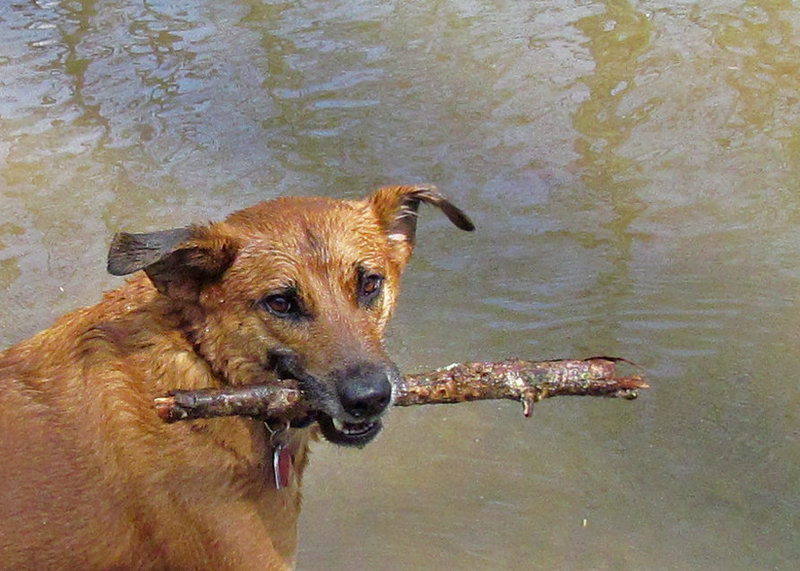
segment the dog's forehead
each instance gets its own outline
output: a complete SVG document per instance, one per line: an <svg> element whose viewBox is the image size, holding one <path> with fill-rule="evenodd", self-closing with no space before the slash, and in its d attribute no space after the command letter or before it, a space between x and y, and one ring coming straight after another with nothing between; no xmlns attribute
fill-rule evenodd
<svg viewBox="0 0 800 571"><path fill-rule="evenodd" d="M327 232L343 228L358 228L365 229L378 223L365 202L339 200L322 197L283 197L261 203L233 213L226 219L227 223L250 235L267 235L295 231L299 228L312 228L320 232Z"/></svg>
<svg viewBox="0 0 800 571"><path fill-rule="evenodd" d="M350 268L357 264L369 266L382 266L387 259L386 238L375 216L365 202L345 201L311 197L307 198L285 198L268 201L235 213L226 219L226 223L236 228L237 232L247 237L240 252L240 258L259 258L276 269L275 263L280 261L280 267L301 266L309 269L316 266L331 271L336 266Z"/></svg>

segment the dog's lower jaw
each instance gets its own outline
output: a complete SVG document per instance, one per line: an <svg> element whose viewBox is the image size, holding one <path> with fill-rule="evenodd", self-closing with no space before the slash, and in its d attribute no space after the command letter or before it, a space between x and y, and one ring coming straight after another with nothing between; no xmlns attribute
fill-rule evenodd
<svg viewBox="0 0 800 571"><path fill-rule="evenodd" d="M334 444L345 446L362 447L372 441L382 429L382 423L379 418L355 423L338 420L331 417L324 413L320 413L318 421L321 432L325 439Z"/></svg>

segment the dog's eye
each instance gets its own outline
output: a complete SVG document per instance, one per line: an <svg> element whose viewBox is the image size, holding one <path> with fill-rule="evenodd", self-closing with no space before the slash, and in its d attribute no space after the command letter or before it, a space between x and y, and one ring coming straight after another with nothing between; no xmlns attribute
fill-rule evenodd
<svg viewBox="0 0 800 571"><path fill-rule="evenodd" d="M368 304L372 301L379 295L383 285L384 277L378 274L372 273L366 273L360 276L358 293L359 299L363 304Z"/></svg>
<svg viewBox="0 0 800 571"><path fill-rule="evenodd" d="M291 315L297 313L298 306L296 297L290 294L286 293L284 294L278 294L270 295L261 300L260 304L271 313L279 317L286 317Z"/></svg>

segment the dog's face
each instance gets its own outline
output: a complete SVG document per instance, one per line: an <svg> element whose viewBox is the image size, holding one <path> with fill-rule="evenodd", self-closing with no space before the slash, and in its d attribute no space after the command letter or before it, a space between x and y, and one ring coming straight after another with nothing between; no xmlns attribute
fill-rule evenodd
<svg viewBox="0 0 800 571"><path fill-rule="evenodd" d="M109 271L120 276L143 268L160 292L172 301L186 323L185 330L199 353L224 383L235 385L262 383L278 378L294 378L319 410L317 417L325 437L340 445L364 445L381 430L380 417L390 402L392 387L400 375L383 349L383 335L397 300L400 276L414 247L417 207L421 201L438 206L458 228L473 230L470 220L432 187L384 187L362 201L340 201L322 198L286 198L265 202L233 214L220 224L136 235L117 234L109 255Z"/></svg>

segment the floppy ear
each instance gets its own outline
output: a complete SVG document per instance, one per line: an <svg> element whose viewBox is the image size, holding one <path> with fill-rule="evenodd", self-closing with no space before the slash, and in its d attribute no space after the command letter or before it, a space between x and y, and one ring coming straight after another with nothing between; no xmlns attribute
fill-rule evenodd
<svg viewBox="0 0 800 571"><path fill-rule="evenodd" d="M189 301L195 301L202 285L220 276L232 264L237 248L232 239L214 232L210 227L190 227L140 234L118 233L114 236L109 250L107 269L113 275L127 275L139 270L144 270L157 289L163 294L173 298Z"/></svg>
<svg viewBox="0 0 800 571"><path fill-rule="evenodd" d="M375 191L368 199L369 204L382 226L389 240L395 247L400 263L405 264L410 257L414 246L417 222L417 212L420 202L424 202L440 208L451 222L460 229L471 232L475 227L467 215L442 195L434 185L416 185L414 186L404 186L382 187Z"/></svg>

